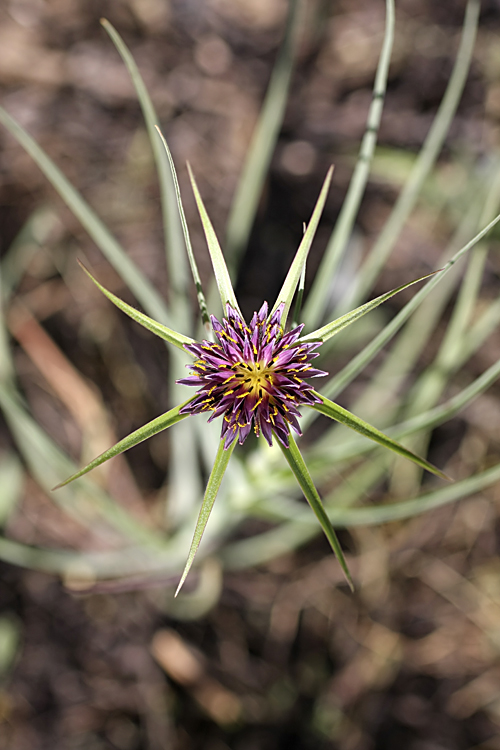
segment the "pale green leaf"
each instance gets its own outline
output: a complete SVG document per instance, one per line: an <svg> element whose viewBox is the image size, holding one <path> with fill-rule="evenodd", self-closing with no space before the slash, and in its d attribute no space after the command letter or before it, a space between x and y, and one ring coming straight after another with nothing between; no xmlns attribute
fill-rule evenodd
<svg viewBox="0 0 500 750"><path fill-rule="evenodd" d="M319 521L328 540L334 552L337 557L351 589L354 590L353 582L344 557L341 547L329 518L325 510L321 500L301 454L291 433L289 435L289 447L285 448L278 439L277 441L283 454L298 482L308 502Z"/></svg>
<svg viewBox="0 0 500 750"><path fill-rule="evenodd" d="M320 322L326 307L331 283L353 230L354 224L369 175L382 114L394 36L395 17L394 0L386 0L386 14L384 39L374 84L372 100L368 114L366 127L355 168L335 226L304 307L303 320L307 329L314 327Z"/></svg>
<svg viewBox="0 0 500 750"><path fill-rule="evenodd" d="M461 41L455 64L440 106L408 180L403 189L383 229L360 271L354 296L348 300L350 305L356 304L365 297L390 255L403 227L416 204L419 194L426 179L430 173L440 152L459 103L469 71L476 36L480 7L478 0L468 0Z"/></svg>
<svg viewBox="0 0 500 750"><path fill-rule="evenodd" d="M4 455L0 462L0 526L4 526L9 519L21 498L25 478L23 468L15 453L9 452Z"/></svg>
<svg viewBox="0 0 500 750"><path fill-rule="evenodd" d="M415 284L428 278L438 272L434 272L418 279L412 281L388 292L366 303L317 330L306 335L300 340L318 340L325 342L345 328L401 291Z"/></svg>
<svg viewBox="0 0 500 750"><path fill-rule="evenodd" d="M268 88L250 144L248 148L241 176L236 191L228 220L226 249L229 267L234 271L246 246L276 143L282 123L287 101L292 70L301 30L304 29L304 11L306 3L301 0L290 0L287 24L283 40L271 77Z"/></svg>
<svg viewBox="0 0 500 750"><path fill-rule="evenodd" d="M0 381L0 405L8 425L32 477L45 491L49 491L56 481L74 470L74 464L34 420L22 403L20 397L12 387L4 386ZM63 511L83 524L87 526L100 521L101 516L124 536L139 544L156 550L164 546L165 542L161 535L147 528L95 484L85 479L75 487L64 487L55 495L55 501Z"/></svg>
<svg viewBox="0 0 500 750"><path fill-rule="evenodd" d="M291 329L297 328L300 323L302 304L303 296L305 287L306 269L306 263L304 263L301 273L298 286L296 300L292 317Z"/></svg>
<svg viewBox="0 0 500 750"><path fill-rule="evenodd" d="M282 327L286 322L294 294L296 290L313 240L323 211L331 181L333 170L333 165L328 171L319 196L312 214L309 224L302 240L271 312L271 316L278 308L281 303L285 305L281 319Z"/></svg>
<svg viewBox="0 0 500 750"><path fill-rule="evenodd" d="M425 284L386 326L376 337L365 346L363 350L353 357L347 365L324 385L322 389L329 396L334 397L354 379L392 338L424 300L456 263L462 257L484 237L500 220L500 214L480 231L449 260L444 267L429 279Z"/></svg>
<svg viewBox="0 0 500 750"><path fill-rule="evenodd" d="M21 640L21 622L14 618L8 614L5 614L0 617L0 679L4 680L14 664L18 655L19 648Z"/></svg>
<svg viewBox="0 0 500 750"><path fill-rule="evenodd" d="M202 286L201 279L192 247L188 225L186 219L175 166L168 144L158 126L156 129L162 143L169 162L177 200L179 214L184 235L186 249L191 270L196 289L198 303L200 310L203 324L209 324L209 317L205 298Z"/></svg>
<svg viewBox="0 0 500 750"><path fill-rule="evenodd" d="M500 463L490 469L435 491L407 501L367 508L350 508L328 507L328 514L337 527L347 527L362 525L374 525L399 519L408 518L466 497L495 484L500 480ZM233 570L238 570L265 563L278 555L286 553L316 536L316 525L310 520L310 515L304 512L289 521L253 537L235 542L225 547L221 554L224 567Z"/></svg>
<svg viewBox="0 0 500 750"><path fill-rule="evenodd" d="M198 549L225 472L233 451L236 445L235 440L230 447L225 450L224 447L225 438L221 438L218 450L210 476L207 485L201 509L197 521L196 526L187 561L175 594L176 597L182 587L191 567Z"/></svg>
<svg viewBox="0 0 500 750"><path fill-rule="evenodd" d="M126 66L135 89L141 107L153 153L160 185L162 212L167 254L167 260L169 264L169 280L173 287L179 290L184 287L187 275L184 271L184 251L182 245L182 239L171 171L166 155L158 140L155 128L159 125L158 117L139 70L130 51L117 31L106 19L101 19L101 24L110 37Z"/></svg>
<svg viewBox="0 0 500 750"><path fill-rule="evenodd" d="M500 376L500 360L499 360L465 388L448 400L437 406L397 424L386 430L389 437L400 439L423 430L431 429L451 419L476 398L490 387ZM315 448L315 459L319 458L328 467L335 463L359 456L373 449L372 444L366 440L356 437L351 440L331 445L328 433Z"/></svg>
<svg viewBox="0 0 500 750"><path fill-rule="evenodd" d="M83 264L80 261L79 264L86 274L107 298L123 312L135 321L159 337L181 349L184 350L184 345L195 343L193 339L177 332L150 318L126 303L104 287L98 282Z"/></svg>
<svg viewBox="0 0 500 750"><path fill-rule="evenodd" d="M152 315L167 324L169 317L165 303L161 296L137 266L129 257L115 238L89 205L82 197L38 144L4 109L0 106L0 121L9 131L32 158L91 237L145 309Z"/></svg>
<svg viewBox="0 0 500 750"><path fill-rule="evenodd" d="M97 457L83 468L52 489L56 490L66 485L82 476L103 463L156 434L170 427L188 416L185 414L180 414L180 410L191 400L177 406L146 424L123 439Z"/></svg>
<svg viewBox="0 0 500 750"><path fill-rule="evenodd" d="M311 405L313 409L344 425L379 444L408 459L430 472L444 479L451 481L449 477L424 459L416 455L394 440L347 410L318 393L314 394L321 399L321 403Z"/></svg>
<svg viewBox="0 0 500 750"><path fill-rule="evenodd" d="M203 227L219 292L223 308L225 315L225 307L227 302L241 315L229 274L216 233L209 218L203 202L190 165L188 164L188 170L195 198Z"/></svg>

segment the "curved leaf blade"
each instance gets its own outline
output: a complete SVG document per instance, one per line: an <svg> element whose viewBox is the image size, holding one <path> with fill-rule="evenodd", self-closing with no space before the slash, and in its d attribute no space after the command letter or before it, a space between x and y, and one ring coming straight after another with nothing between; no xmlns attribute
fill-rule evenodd
<svg viewBox="0 0 500 750"><path fill-rule="evenodd" d="M307 328L311 328L320 322L328 302L328 293L331 281L341 260L348 240L352 233L354 224L369 176L383 109L394 37L395 17L394 0L386 0L386 14L384 38L373 89L372 100L369 111L365 130L357 160L342 207L304 307L303 321Z"/></svg>
<svg viewBox="0 0 500 750"><path fill-rule="evenodd" d="M289 433L289 448L284 447L279 440L277 440L282 452L307 500L319 521L328 540L341 566L351 590L354 590L353 582L339 542L334 529L323 505L303 458L291 433Z"/></svg>
<svg viewBox="0 0 500 750"><path fill-rule="evenodd" d="M315 391L315 395L321 399L321 403L316 404L310 407L328 417L344 425L379 444L408 459L430 472L446 480L453 481L449 477L423 458L413 453L396 441L342 407Z"/></svg>
<svg viewBox="0 0 500 750"><path fill-rule="evenodd" d="M305 3L301 0L291 0L284 37L271 77L267 91L247 153L241 175L232 204L228 221L226 239L226 252L231 272L235 272L247 242L254 220L262 190L280 131L287 102L291 76L300 35L304 27L304 17Z"/></svg>
<svg viewBox="0 0 500 750"><path fill-rule="evenodd" d="M185 214L175 165L168 144L159 127L156 125L156 130L160 138L169 162L172 177L173 181L182 228L184 235L186 249L193 279L196 288L198 304L200 309L203 325L209 325L209 318L206 301L202 286L201 279L192 247L189 230Z"/></svg>
<svg viewBox="0 0 500 750"><path fill-rule="evenodd" d="M192 170L189 164L187 165L192 187L207 243L213 268L224 312L227 302L241 315L234 291L232 285L230 277L218 239L203 202Z"/></svg>
<svg viewBox="0 0 500 750"><path fill-rule="evenodd" d="M435 271L392 290L362 305L355 309L320 328L301 338L305 341L313 339L322 341L323 343L360 318L392 297L405 289L434 275L439 271Z"/></svg>
<svg viewBox="0 0 500 750"><path fill-rule="evenodd" d="M49 157L23 127L0 106L0 121L31 157L87 232L146 310L160 319L168 323L169 315L163 298L138 267L130 258L102 221Z"/></svg>
<svg viewBox="0 0 500 750"><path fill-rule="evenodd" d="M87 275L106 297L117 307L135 321L154 334L181 349L184 351L184 345L194 343L193 339L177 332L152 319L126 303L100 284L82 263L78 261L80 266Z"/></svg>
<svg viewBox="0 0 500 750"><path fill-rule="evenodd" d="M158 433L172 426L190 415L180 413L181 408L188 403L191 399L177 406L151 421L137 430L131 433L113 446L101 454L80 470L53 488L54 491L79 478L98 466Z"/></svg>
<svg viewBox="0 0 500 750"><path fill-rule="evenodd" d="M370 289L390 256L403 227L414 208L424 183L431 171L442 148L459 103L469 73L476 35L480 11L480 2L476 0L469 0L466 9L460 44L454 66L444 95L436 115L407 181L400 194L390 215L358 274L357 286L350 301L353 305L362 300Z"/></svg>
<svg viewBox="0 0 500 750"><path fill-rule="evenodd" d="M224 449L225 438L221 438L217 454L214 463L207 485L202 505L200 510L186 564L176 591L174 596L177 596L183 585L191 567L198 549L207 524L225 472L233 451L236 445L236 441L228 448Z"/></svg>
<svg viewBox="0 0 500 750"><path fill-rule="evenodd" d="M485 236L500 220L500 213L458 251L453 256L444 267L426 282L422 289L418 290L415 294L398 313L382 330L375 338L371 341L354 357L349 361L347 365L326 383L322 390L330 396L334 397L350 384L354 379L373 359L376 355L394 336L423 301L453 266L461 258Z"/></svg>
<svg viewBox="0 0 500 750"><path fill-rule="evenodd" d="M303 270L313 240L323 211L331 181L334 167L332 165L328 171L311 217L305 233L297 251L270 315L276 311L281 303L285 304L281 320L281 326L285 325L293 298Z"/></svg>
<svg viewBox="0 0 500 750"><path fill-rule="evenodd" d="M155 129L159 123L158 116L138 67L129 49L117 31L107 19L101 19L101 24L111 39L126 66L135 89L142 112L150 141L160 186L162 213L165 241L170 280L174 288L182 289L185 285L187 278L180 226L175 197L171 171L164 151L158 141Z"/></svg>

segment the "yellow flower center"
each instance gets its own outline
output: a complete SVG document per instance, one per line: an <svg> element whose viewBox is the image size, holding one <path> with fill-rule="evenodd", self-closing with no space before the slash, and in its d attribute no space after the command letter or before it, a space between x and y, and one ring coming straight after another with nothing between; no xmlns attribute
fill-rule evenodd
<svg viewBox="0 0 500 750"><path fill-rule="evenodd" d="M264 366L258 362L254 364L246 363L239 363L235 368L235 376L241 384L245 386L248 393L253 393L261 398L263 389L267 391L267 386L273 386L273 372L272 368Z"/></svg>

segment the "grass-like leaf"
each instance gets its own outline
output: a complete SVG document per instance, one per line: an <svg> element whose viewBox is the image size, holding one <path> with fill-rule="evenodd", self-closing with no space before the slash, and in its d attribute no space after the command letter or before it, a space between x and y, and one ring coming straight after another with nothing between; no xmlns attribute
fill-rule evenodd
<svg viewBox="0 0 500 750"><path fill-rule="evenodd" d="M338 559L351 590L354 590L352 579L339 542L334 529L328 516L301 454L291 433L289 435L289 447L285 448L278 440L281 450L306 498L312 509L318 519L329 542L334 552Z"/></svg>
<svg viewBox="0 0 500 750"><path fill-rule="evenodd" d="M79 264L86 274L107 298L117 307L135 321L159 337L184 351L184 345L194 343L193 339L177 332L150 318L126 303L104 287L98 282L83 264L79 260Z"/></svg>
<svg viewBox="0 0 500 750"><path fill-rule="evenodd" d="M367 119L366 127L355 168L339 215L304 307L303 321L307 329L311 329L321 321L328 299L328 294L331 282L352 232L355 220L368 179L382 113L394 37L395 15L394 0L386 0L386 16L384 38L373 89L373 95Z"/></svg>
<svg viewBox="0 0 500 750"><path fill-rule="evenodd" d="M314 209L308 226L291 265L282 287L278 295L270 315L276 311L281 303L285 304L281 320L282 327L286 322L292 301L311 247L323 210L325 204L333 173L333 166L331 166L328 171Z"/></svg>
<svg viewBox="0 0 500 750"><path fill-rule="evenodd" d="M500 463L490 469L458 482L414 499L382 506L366 508L348 508L328 507L328 514L337 527L348 527L356 525L373 525L398 519L409 518L458 500L493 485L500 480ZM305 543L316 535L316 524L310 519L310 515L304 512L288 522L253 537L227 545L220 555L226 569L238 570L264 563Z"/></svg>
<svg viewBox="0 0 500 750"><path fill-rule="evenodd" d="M236 445L236 441L225 451L224 446L225 438L221 438L214 463L207 485L201 509L198 517L194 534L189 552L187 561L175 594L177 596L183 585L191 567L198 549L224 475L233 451Z"/></svg>
<svg viewBox="0 0 500 750"><path fill-rule="evenodd" d="M288 95L290 81L299 34L303 26L303 12L305 4L302 0L291 0L289 4L289 12L283 41L271 77L266 95L252 139L249 147L228 220L226 249L229 266L232 272L237 268L242 253L246 246L266 177L282 123Z"/></svg>
<svg viewBox="0 0 500 750"><path fill-rule="evenodd" d="M446 480L451 481L449 477L429 462L413 453L397 442L352 413L318 393L314 393L321 399L321 403L316 404L311 407L320 413L344 425L379 444L408 459L430 472Z"/></svg>
<svg viewBox="0 0 500 750"><path fill-rule="evenodd" d="M451 398L439 405L395 425L387 429L388 436L395 439L399 439L416 433L420 431L433 428L447 421L453 417L491 386L500 376L500 360L499 360L465 388ZM328 468L334 463L357 457L373 449L372 445L365 440L356 437L351 440L333 445L329 444L330 440L328 433L317 445L315 452L315 457L320 457Z"/></svg>
<svg viewBox="0 0 500 750"><path fill-rule="evenodd" d="M133 432L97 457L83 468L52 489L56 490L66 485L82 476L103 463L156 434L170 427L188 416L180 413L181 408L190 401L188 401L175 407Z"/></svg>
<svg viewBox="0 0 500 750"><path fill-rule="evenodd" d="M130 51L117 31L107 19L101 19L101 24L110 37L126 66L135 89L144 118L157 170L160 186L163 223L169 271L169 280L172 286L179 291L185 291L187 277L184 252L171 170L165 152L158 141L155 129L159 124L157 114L139 70Z"/></svg>
<svg viewBox="0 0 500 750"><path fill-rule="evenodd" d="M306 263L304 263L299 280L296 299L293 313L292 318L291 329L296 328L300 324L302 304L303 296L305 287L306 269Z"/></svg>
<svg viewBox="0 0 500 750"><path fill-rule="evenodd" d="M137 266L129 257L116 239L89 205L32 137L0 106L0 121L32 158L91 237L147 312L167 325L169 321L169 315L163 298Z"/></svg>
<svg viewBox="0 0 500 750"><path fill-rule="evenodd" d="M434 272L396 288L366 303L317 330L305 335L302 340L318 340L325 342L345 328L398 293L407 288L434 275Z"/></svg>
<svg viewBox="0 0 500 750"><path fill-rule="evenodd" d="M0 382L0 406L31 475L44 490L48 493L56 480L74 470L74 464L34 420L24 406L14 388L5 386ZM156 550L166 543L160 535L145 527L99 487L84 480L79 488L64 488L58 493L56 501L65 512L85 525L98 522L101 516L125 537L139 544Z"/></svg>
<svg viewBox="0 0 500 750"><path fill-rule="evenodd" d="M444 97L408 180L399 197L390 216L360 271L354 296L349 298L349 304L355 304L364 299L391 253L402 229L415 205L423 185L431 170L440 152L459 103L469 70L476 36L480 7L478 0L469 0L465 16L461 41L456 60Z"/></svg>
<svg viewBox="0 0 500 750"><path fill-rule="evenodd" d="M203 202L193 173L188 163L188 170L194 194L204 231L220 296L224 313L226 303L229 302L233 308L241 315L225 260L218 240L214 229L206 210Z"/></svg>
<svg viewBox="0 0 500 750"><path fill-rule="evenodd" d="M21 498L25 477L24 471L20 461L14 453L8 452L0 461L0 527L3 527L16 507Z"/></svg>
<svg viewBox="0 0 500 750"><path fill-rule="evenodd" d="M392 338L440 281L450 270L458 260L462 257L484 237L500 220L500 213L479 232L450 259L443 268L432 276L425 284L373 340L368 343L348 364L322 387L323 393L330 397L336 397L369 363L376 355Z"/></svg>
<svg viewBox="0 0 500 750"><path fill-rule="evenodd" d="M202 286L201 279L192 247L188 226L185 215L176 169L168 144L159 127L155 127L160 138L169 162L174 186L181 223L184 235L185 244L194 283L196 288L198 304L200 309L203 325L209 324L209 318L206 301Z"/></svg>

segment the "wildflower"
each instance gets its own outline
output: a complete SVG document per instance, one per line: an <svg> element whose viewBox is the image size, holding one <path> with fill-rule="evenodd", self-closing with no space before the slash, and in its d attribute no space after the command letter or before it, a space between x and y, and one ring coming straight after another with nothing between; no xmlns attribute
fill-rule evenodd
<svg viewBox="0 0 500 750"><path fill-rule="evenodd" d="M212 315L211 320L216 342L205 341L184 346L186 350L199 358L188 366L194 374L176 382L199 388L197 396L179 410L181 414L195 414L211 411L209 422L224 414L221 435L226 450L237 438L242 445L253 428L257 438L262 434L271 446L273 432L284 447L289 448L289 428L293 428L298 435L302 434L297 418L302 416L297 406L321 403L311 387L304 379L327 375L324 371L316 369L309 363L318 356L316 350L322 342L305 343L300 341L303 324L285 334L281 322L283 304L268 318L268 306L266 301L258 312L254 314L248 326L231 304L226 303L226 317L220 322Z"/></svg>
<svg viewBox="0 0 500 750"><path fill-rule="evenodd" d="M86 273L98 287L118 308L156 335L197 358L189 367L193 374L176 382L199 388L195 396L158 417L129 435L58 486L65 485L116 455L193 414L211 412L209 421L223 416L221 441L207 485L187 560L177 591L181 588L194 559L236 441L242 445L253 427L257 436L262 435L271 446L274 434L289 466L322 527L351 586L351 578L333 527L290 429L301 435L298 419L301 415L298 408L305 405L411 460L427 470L444 477L442 472L389 437L337 404L313 390L306 380L328 374L311 366L321 344L397 293L420 279L378 297L303 337L302 324L285 333L286 321L299 280L304 273L307 257L325 201L332 173L330 168L308 226L271 313L265 302L247 326L241 315L221 249L193 177L190 172L195 197L204 229L225 316L221 322L212 315L210 319L216 342L198 342L150 318L121 300L105 288L85 269ZM207 323L206 306L192 250L179 192L178 203L203 320Z"/></svg>

